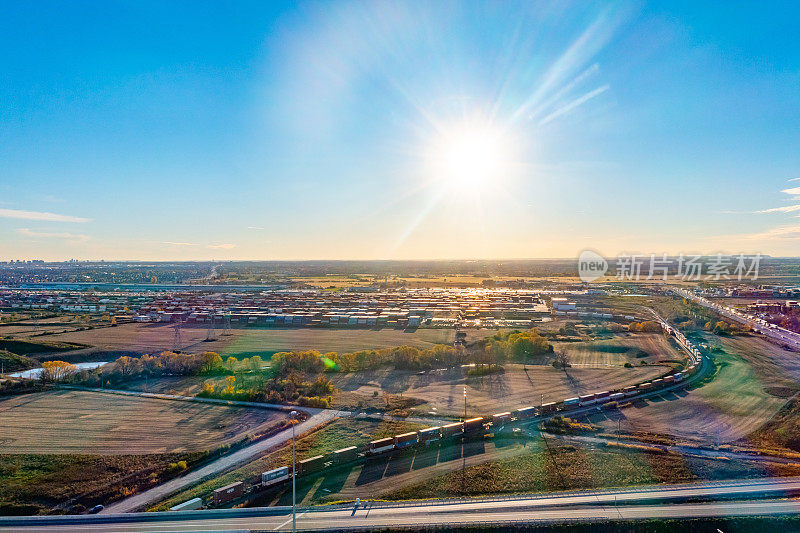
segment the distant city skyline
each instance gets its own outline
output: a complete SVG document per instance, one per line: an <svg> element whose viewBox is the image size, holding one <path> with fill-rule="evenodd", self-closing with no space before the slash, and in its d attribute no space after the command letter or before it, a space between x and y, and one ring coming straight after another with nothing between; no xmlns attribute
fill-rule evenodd
<svg viewBox="0 0 800 533"><path fill-rule="evenodd" d="M226 5L209 2L62 3L6 4L0 26L0 259L89 260L511 259L575 257L587 248L609 257L623 253L800 255L800 53L795 36L800 4L768 4L500 2L242 2Z"/></svg>

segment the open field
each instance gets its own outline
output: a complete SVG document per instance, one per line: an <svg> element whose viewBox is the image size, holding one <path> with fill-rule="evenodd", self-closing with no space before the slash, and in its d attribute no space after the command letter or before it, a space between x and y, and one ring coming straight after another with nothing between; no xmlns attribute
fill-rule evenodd
<svg viewBox="0 0 800 533"><path fill-rule="evenodd" d="M344 352L407 345L425 348L439 343L452 344L453 333L452 329L428 329L422 328L412 331L392 329L373 330L363 329L263 328L232 329L223 336L221 329L215 332L213 341L205 342L208 330L201 328L182 327L180 349L190 352L214 351L226 356L242 357L256 355L266 358L279 351L310 350ZM115 327L71 332L46 337L48 342L75 342L92 346L92 348L61 354L59 358L79 357L82 361L94 354L106 353L111 355L157 353L174 348L174 326L167 324L126 324ZM496 330L466 330L469 342L494 334Z"/></svg>
<svg viewBox="0 0 800 533"><path fill-rule="evenodd" d="M399 421L378 421L358 419L337 419L313 432L298 437L296 445L297 461L352 445L361 447L370 441L422 428L419 424ZM164 510L175 504L197 496L208 497L215 489L237 481L258 482L261 472L291 464L291 444L287 444L225 474L201 483L189 489L174 495L164 502L154 507L153 510Z"/></svg>
<svg viewBox="0 0 800 533"><path fill-rule="evenodd" d="M72 513L78 513L97 504L120 498L131 491L157 484L166 477L177 475L180 461L185 461L190 465L205 456L202 452L176 454L134 455L42 455L16 454L0 455L0 515L12 515L46 513L57 507Z"/></svg>
<svg viewBox="0 0 800 533"><path fill-rule="evenodd" d="M756 430L775 415L785 402L786 392L793 383L785 376L780 377L778 368L785 368L775 363L781 359L770 356L779 348L760 343L756 338L718 337L705 334L712 350L715 368L715 374L703 384L686 392L669 393L647 401L635 402L632 407L622 410L623 418L621 425L623 431L667 434L686 439L713 442L719 437L721 442L735 441ZM610 422L607 428L616 430L617 422ZM773 372L772 376L766 379L767 372ZM763 348L763 352L757 351L756 346Z"/></svg>
<svg viewBox="0 0 800 533"><path fill-rule="evenodd" d="M132 397L84 391L49 391L11 397L0 401L0 453L29 454L146 454L212 450L222 445L236 442L249 434L262 434L285 418L283 414L257 409L247 409L205 404Z"/></svg>
<svg viewBox="0 0 800 533"><path fill-rule="evenodd" d="M360 400L369 405L381 402L384 394L399 395L420 400L425 403L416 408L417 412L436 412L441 415L463 416L464 410L463 388L467 387L467 411L470 416L485 415L541 403L544 394L544 402L557 401L587 393L613 389L652 379L665 373L668 368L660 365L640 366L641 360L676 359L680 356L663 335L651 334L624 335L601 341L574 343L557 343L556 347L568 352L574 366L566 371L555 369L550 365L551 357L541 357L536 364L505 364L505 372L481 377L468 376L466 368L427 371L423 373L385 369L330 376L334 386L341 391L333 400L341 406L352 406ZM624 362L632 362L634 368L624 368ZM637 357L644 353L650 354L645 357Z"/></svg>

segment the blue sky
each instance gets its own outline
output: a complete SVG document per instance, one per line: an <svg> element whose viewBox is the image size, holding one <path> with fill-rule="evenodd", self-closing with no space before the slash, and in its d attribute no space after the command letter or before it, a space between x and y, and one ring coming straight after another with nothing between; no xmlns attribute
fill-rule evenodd
<svg viewBox="0 0 800 533"><path fill-rule="evenodd" d="M575 256L588 247L610 256L620 253L753 253L797 256L800 234L800 52L795 31L800 5L777 2L766 6L741 3L392 2L240 3L190 2L4 3L0 14L0 259L237 259L518 258ZM455 166L463 173L482 168L474 183L442 178L442 156L463 131L498 139L485 170L469 148Z"/></svg>

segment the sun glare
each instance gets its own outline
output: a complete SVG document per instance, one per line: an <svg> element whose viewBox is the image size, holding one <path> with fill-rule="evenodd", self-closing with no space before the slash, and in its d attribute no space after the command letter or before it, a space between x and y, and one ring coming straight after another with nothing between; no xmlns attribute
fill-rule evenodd
<svg viewBox="0 0 800 533"><path fill-rule="evenodd" d="M459 125L443 134L433 149L432 157L435 179L448 187L469 192L480 192L497 184L508 173L510 162L508 144L500 131L488 125Z"/></svg>

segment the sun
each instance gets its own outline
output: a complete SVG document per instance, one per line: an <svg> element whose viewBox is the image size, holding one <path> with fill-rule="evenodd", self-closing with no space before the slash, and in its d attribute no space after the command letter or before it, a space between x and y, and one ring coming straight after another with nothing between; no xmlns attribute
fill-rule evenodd
<svg viewBox="0 0 800 533"><path fill-rule="evenodd" d="M434 179L444 186L452 189L453 193L464 192L478 193L498 185L508 173L511 160L508 141L500 130L488 124L476 124L462 123L446 129L432 147L430 157Z"/></svg>

